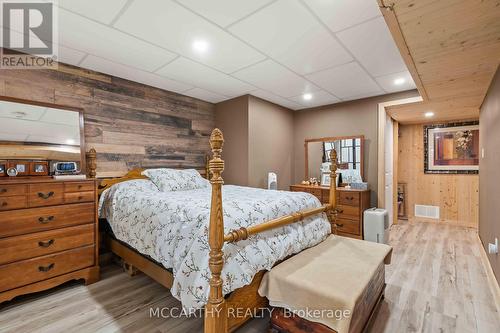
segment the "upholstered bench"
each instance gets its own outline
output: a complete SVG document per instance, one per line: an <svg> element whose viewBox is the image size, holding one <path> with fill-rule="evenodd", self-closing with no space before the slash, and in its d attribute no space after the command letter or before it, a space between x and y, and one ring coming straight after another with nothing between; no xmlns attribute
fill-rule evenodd
<svg viewBox="0 0 500 333"><path fill-rule="evenodd" d="M385 265L390 263L392 248L388 245L331 235L322 243L298 254L276 266L264 276L258 293L268 298L270 304L274 307L271 319L271 332L304 333L329 333L333 332L342 333L361 332L369 322L378 305L382 299L385 288Z"/></svg>

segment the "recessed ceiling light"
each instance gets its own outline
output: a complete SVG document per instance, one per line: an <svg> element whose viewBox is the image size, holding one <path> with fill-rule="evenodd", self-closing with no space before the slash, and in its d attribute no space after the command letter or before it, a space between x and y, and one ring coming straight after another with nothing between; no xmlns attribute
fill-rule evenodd
<svg viewBox="0 0 500 333"><path fill-rule="evenodd" d="M406 79L404 78L398 78L394 80L394 84L397 85L401 85L405 83L406 81Z"/></svg>
<svg viewBox="0 0 500 333"><path fill-rule="evenodd" d="M311 95L313 94L307 93L303 95L303 99L307 101L311 100L313 96Z"/></svg>
<svg viewBox="0 0 500 333"><path fill-rule="evenodd" d="M434 116L435 115L434 112L427 112L423 115L427 118L430 118Z"/></svg>
<svg viewBox="0 0 500 333"><path fill-rule="evenodd" d="M204 53L209 49L209 45L208 41L199 39L200 40L197 40L193 41L192 46L193 50L199 53Z"/></svg>
<svg viewBox="0 0 500 333"><path fill-rule="evenodd" d="M66 142L66 144L70 145L74 145L75 144L75 140L71 139L67 139Z"/></svg>

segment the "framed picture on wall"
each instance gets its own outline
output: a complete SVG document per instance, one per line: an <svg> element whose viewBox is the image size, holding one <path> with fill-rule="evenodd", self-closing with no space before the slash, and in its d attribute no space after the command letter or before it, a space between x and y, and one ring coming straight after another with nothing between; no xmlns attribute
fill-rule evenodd
<svg viewBox="0 0 500 333"><path fill-rule="evenodd" d="M479 170L479 124L476 120L475 122L469 122L433 125L424 126L424 172L428 174L477 174Z"/></svg>

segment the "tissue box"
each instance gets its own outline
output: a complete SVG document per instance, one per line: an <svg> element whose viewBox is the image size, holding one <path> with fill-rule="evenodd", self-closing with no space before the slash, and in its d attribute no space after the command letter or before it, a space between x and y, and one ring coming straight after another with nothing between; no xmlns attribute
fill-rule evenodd
<svg viewBox="0 0 500 333"><path fill-rule="evenodd" d="M368 183L366 182L363 182L359 183L351 183L350 185L352 189L367 190L368 188Z"/></svg>

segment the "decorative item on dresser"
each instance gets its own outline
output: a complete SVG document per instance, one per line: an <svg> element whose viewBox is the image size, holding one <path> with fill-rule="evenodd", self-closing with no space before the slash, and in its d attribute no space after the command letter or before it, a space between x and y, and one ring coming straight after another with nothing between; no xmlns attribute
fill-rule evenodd
<svg viewBox="0 0 500 333"><path fill-rule="evenodd" d="M370 190L347 189L338 186L337 190L338 194L337 201L337 219L336 223L332 223L332 231L336 234L343 236L361 239L363 239L363 214L364 210L368 209L370 205ZM308 192L314 195L324 204L328 203L330 187L298 184L290 186L290 191Z"/></svg>
<svg viewBox="0 0 500 333"><path fill-rule="evenodd" d="M73 279L84 279L86 284L96 282L99 278L97 230L97 194L96 181L92 179L75 181L56 181L52 179L19 178L0 180L0 302L8 301L17 296L47 289Z"/></svg>

